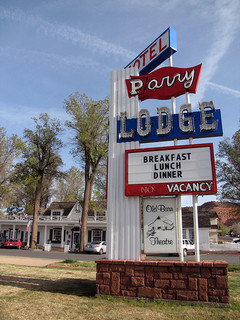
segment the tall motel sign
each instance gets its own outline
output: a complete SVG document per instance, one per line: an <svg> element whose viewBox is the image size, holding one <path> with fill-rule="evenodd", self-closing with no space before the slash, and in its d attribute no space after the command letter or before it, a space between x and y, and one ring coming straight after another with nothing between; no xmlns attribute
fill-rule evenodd
<svg viewBox="0 0 240 320"><path fill-rule="evenodd" d="M176 31L169 27L131 62L124 69L112 71L111 76L110 119L109 138L108 179L108 197L107 258L115 260L141 260L141 230L140 215L142 209L144 214L144 222L143 235L145 253L179 252L180 260L183 261L182 232L181 195L191 194L193 201L194 231L195 237L195 260L200 262L199 246L197 200L197 195L212 195L217 193L217 189L213 145L209 143L193 145L193 139L223 135L220 110L216 110L212 102L204 102L199 104L199 111L193 112L190 101L190 93L196 93L202 65L184 68L173 67L172 56L177 50ZM150 116L148 109L140 109L140 102L147 99L171 100L172 110L164 106L157 108L155 116ZM172 141L174 145L169 147L147 148L140 148L140 143L157 142ZM186 104L181 105L177 114L175 97L186 94ZM160 64L169 58L169 66L155 69ZM190 144L178 146L178 140L188 139Z"/></svg>

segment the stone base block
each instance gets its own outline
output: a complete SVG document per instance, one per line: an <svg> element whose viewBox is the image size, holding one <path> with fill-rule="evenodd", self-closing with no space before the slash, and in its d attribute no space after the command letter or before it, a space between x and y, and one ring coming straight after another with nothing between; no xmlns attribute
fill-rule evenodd
<svg viewBox="0 0 240 320"><path fill-rule="evenodd" d="M127 297L146 298L173 300L203 302L211 302L223 304L229 304L230 302L227 269L228 263L224 261L204 261L200 262L188 261L183 262L177 261L150 261L146 260L142 261L116 260L102 259L96 261L97 267L97 275L96 280L97 290L97 294Z"/></svg>

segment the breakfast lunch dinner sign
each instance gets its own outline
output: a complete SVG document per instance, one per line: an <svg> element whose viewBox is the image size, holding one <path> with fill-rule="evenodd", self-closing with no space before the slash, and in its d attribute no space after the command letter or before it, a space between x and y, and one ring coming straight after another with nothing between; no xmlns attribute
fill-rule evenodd
<svg viewBox="0 0 240 320"><path fill-rule="evenodd" d="M144 203L148 202L147 197L151 197L147 208L159 208L156 213L146 211L148 218L144 218L146 222L144 231L150 245L147 250L154 247L155 252L166 252L170 250L166 244L171 243L172 247L171 252L176 251L177 240L176 201L176 196L183 194L215 194L217 190L213 148L212 144L203 144L145 149L140 149L140 144L155 141L169 141L175 139L199 138L222 135L221 112L215 109L212 101L199 104L200 111L194 113L190 103L183 105L179 108L179 114L172 114L170 110L164 106L157 108L155 117L151 117L147 109L140 109L140 102L149 99L167 100L188 93L196 93L202 66L201 64L192 67L180 68L169 66L152 71L162 62L171 56L176 50L176 33L172 28L168 29L154 41L124 69L112 71L111 76L111 89L109 123L108 191L108 206L107 259L141 260L140 217L141 206L139 197L145 197ZM173 208L167 213L159 212L165 205L161 206L158 201L173 201L166 207ZM172 200L164 200L161 196L171 196Z"/></svg>
<svg viewBox="0 0 240 320"><path fill-rule="evenodd" d="M151 196L185 194L216 194L217 190L214 157L212 144L202 144L200 145L190 145L169 147L131 150L126 150L125 155L125 192L126 196L131 196L135 195L142 196Z"/></svg>

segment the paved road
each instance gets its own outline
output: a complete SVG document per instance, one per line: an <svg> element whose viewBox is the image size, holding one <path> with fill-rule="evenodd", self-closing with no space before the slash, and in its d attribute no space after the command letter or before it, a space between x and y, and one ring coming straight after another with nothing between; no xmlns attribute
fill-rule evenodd
<svg viewBox="0 0 240 320"><path fill-rule="evenodd" d="M66 259L71 259L81 261L94 261L107 256L104 253L102 256L93 254L68 253L50 252L41 251L25 250L9 249L0 248L0 263L19 264L24 264L24 260L26 265L32 261L32 264L28 265L38 265L42 266L50 264L59 261L63 261ZM224 254L219 253L215 254L201 254L200 257L201 260L222 260L226 261L230 264L240 265L240 254ZM162 260L179 260L178 256L171 257L162 254L155 256L147 256L146 260L147 259ZM193 260L195 259L194 255L190 255L185 258L185 260Z"/></svg>
<svg viewBox="0 0 240 320"><path fill-rule="evenodd" d="M240 265L240 254L235 254L229 253L231 254L215 253L202 253L204 254L200 254L200 259L201 261L208 260L212 260L217 261L215 260L227 261L229 264ZM160 255L152 257L155 260L155 259L164 260L179 260L179 258L178 256L172 257L170 257L166 255ZM186 261L192 260L195 261L195 255L189 255L183 259ZM150 259L151 257L147 256L147 259Z"/></svg>
<svg viewBox="0 0 240 320"><path fill-rule="evenodd" d="M53 263L63 261L67 259L71 259L81 261L94 261L106 255L98 256L100 255L93 255L74 253L47 252L38 250L39 251L30 250L32 249L26 250L10 249L0 248L0 263L7 264L21 265L32 266L46 266Z"/></svg>

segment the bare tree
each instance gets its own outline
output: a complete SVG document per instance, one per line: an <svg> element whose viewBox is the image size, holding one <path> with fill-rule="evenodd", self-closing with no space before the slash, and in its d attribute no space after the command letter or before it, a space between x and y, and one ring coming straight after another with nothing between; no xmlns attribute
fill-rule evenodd
<svg viewBox="0 0 240 320"><path fill-rule="evenodd" d="M19 178L20 179L31 180L35 187L34 198L33 223L32 232L31 248L35 248L37 244L38 221L41 197L43 194L44 184L44 180L50 180L54 177L58 177L62 175L62 173L59 169L62 164L62 160L58 152L62 145L62 141L57 137L62 131L60 123L58 120L49 118L48 114L44 113L39 116L39 119L33 118L36 127L34 131L29 129L24 129L25 147L23 150L23 162L16 165L16 172Z"/></svg>
<svg viewBox="0 0 240 320"><path fill-rule="evenodd" d="M66 122L66 125L73 130L74 136L73 140L74 148L71 153L80 160L84 169L85 186L84 190L83 205L80 251L83 251L87 240L87 219L90 202L97 169L101 160L106 156L108 145L108 118L109 102L108 98L98 101L91 100L84 94L80 95L77 91L74 95L70 95L68 100L65 100L64 106L67 112L71 117L71 120Z"/></svg>
<svg viewBox="0 0 240 320"><path fill-rule="evenodd" d="M55 186L55 190L54 194L55 194L56 201L74 201L81 200L83 199L84 187L84 173L80 170L77 168L73 166L66 172L65 173L64 177L56 182Z"/></svg>
<svg viewBox="0 0 240 320"><path fill-rule="evenodd" d="M11 179L14 173L14 164L17 159L20 155L21 151L22 143L21 139L18 138L17 135L12 135L11 137L7 137L5 129L2 126L0 129L0 198L1 202L6 202L5 200L9 201L8 200L8 195L11 188Z"/></svg>
<svg viewBox="0 0 240 320"><path fill-rule="evenodd" d="M225 139L219 143L217 156L218 160L216 162L217 174L218 180L221 184L221 198L224 200L232 201L236 202L240 202L240 129L232 136L232 142L229 138L225 138Z"/></svg>

